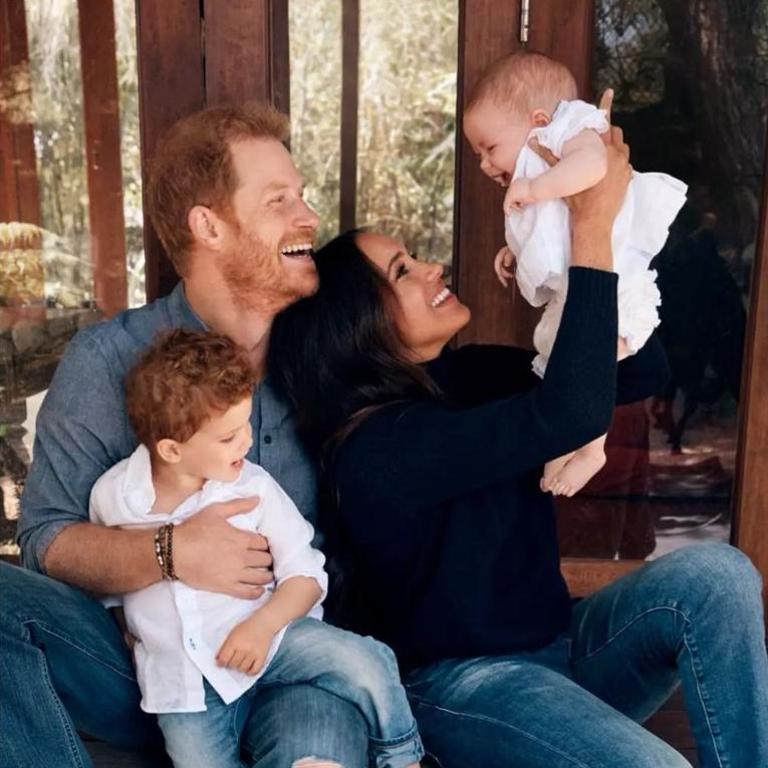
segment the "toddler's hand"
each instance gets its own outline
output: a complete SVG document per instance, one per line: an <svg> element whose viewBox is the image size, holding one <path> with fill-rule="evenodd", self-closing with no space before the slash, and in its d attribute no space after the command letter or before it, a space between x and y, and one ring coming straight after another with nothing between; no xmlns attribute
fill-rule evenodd
<svg viewBox="0 0 768 768"><path fill-rule="evenodd" d="M274 635L272 631L259 622L255 614L232 629L215 658L219 666L236 669L246 674L255 675L262 669L266 660Z"/></svg>
<svg viewBox="0 0 768 768"><path fill-rule="evenodd" d="M505 197L503 205L504 212L508 215L514 211L520 211L525 205L537 202L533 194L531 179L525 178L520 178L510 182Z"/></svg>
<svg viewBox="0 0 768 768"><path fill-rule="evenodd" d="M498 251L494 261L494 268L498 278L504 287L508 289L508 280L513 279L515 275L516 258L509 248L505 246Z"/></svg>

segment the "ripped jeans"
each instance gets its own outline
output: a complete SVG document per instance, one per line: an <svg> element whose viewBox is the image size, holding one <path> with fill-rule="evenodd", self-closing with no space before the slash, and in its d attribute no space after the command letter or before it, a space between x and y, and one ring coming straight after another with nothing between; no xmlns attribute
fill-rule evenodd
<svg viewBox="0 0 768 768"><path fill-rule="evenodd" d="M140 695L129 651L111 614L95 599L54 579L0 561L0 768L92 768L94 763L76 731L84 731L96 738L123 749L157 753L162 760L163 742L155 717L142 712L139 707ZM262 768L286 768L295 765L365 768L368 764L368 729L358 708L331 693L309 685L274 686L262 690L253 702L242 732L241 745L247 765Z"/></svg>
<svg viewBox="0 0 768 768"><path fill-rule="evenodd" d="M165 738L166 749L176 768L241 768L239 742L241 733L252 707L263 691L271 687L302 683L326 691L354 704L363 715L368 727L371 764L377 768L403 768L419 761L424 754L415 721L399 678L398 667L393 653L387 646L369 637L362 637L312 618L302 618L289 626L275 655L264 674L241 697L226 705L213 688L205 681L206 711L159 714L158 721Z"/></svg>

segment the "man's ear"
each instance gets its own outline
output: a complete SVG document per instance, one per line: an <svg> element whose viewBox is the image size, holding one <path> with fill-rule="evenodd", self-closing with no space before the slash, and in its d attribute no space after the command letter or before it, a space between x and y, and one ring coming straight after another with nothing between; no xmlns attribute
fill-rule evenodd
<svg viewBox="0 0 768 768"><path fill-rule="evenodd" d="M164 461L170 464L177 464L181 459L181 453L179 443L171 438L163 438L156 445L156 451L159 457Z"/></svg>
<svg viewBox="0 0 768 768"><path fill-rule="evenodd" d="M217 249L221 240L223 233L223 221L209 208L202 205L196 205L191 208L188 214L187 221L188 226L195 240L206 247L212 249Z"/></svg>
<svg viewBox="0 0 768 768"><path fill-rule="evenodd" d="M536 127L543 127L547 126L551 122L551 118L543 109L537 109L532 112L531 117L531 123Z"/></svg>

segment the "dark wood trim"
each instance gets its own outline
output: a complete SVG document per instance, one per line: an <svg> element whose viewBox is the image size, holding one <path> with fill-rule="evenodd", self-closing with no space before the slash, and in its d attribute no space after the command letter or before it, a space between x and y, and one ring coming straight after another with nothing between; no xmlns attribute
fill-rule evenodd
<svg viewBox="0 0 768 768"><path fill-rule="evenodd" d="M741 388L740 426L733 503L732 542L748 555L764 577L768 579L768 472L765 465L768 460L768 402L765 397L768 390L768 137L764 151L763 193L751 283L750 303Z"/></svg>
<svg viewBox="0 0 768 768"><path fill-rule="evenodd" d="M158 139L163 132L179 118L202 108L205 102L205 91L202 44L202 23L199 0L137 0L137 38L140 102L140 118L143 186L146 190L148 166ZM147 215L145 195L144 233L147 297L149 301L169 292L177 280L177 275L165 254Z"/></svg>
<svg viewBox="0 0 768 768"><path fill-rule="evenodd" d="M340 150L340 207L339 212L340 232L356 227L357 162L359 78L359 47L360 5L359 0L342 0L342 80Z"/></svg>
<svg viewBox="0 0 768 768"><path fill-rule="evenodd" d="M11 115L0 113L0 202L0 221L16 221L40 225L42 222L33 129L33 124L24 120L24 111L31 107L31 94L15 93L13 83L20 84L24 78L19 77L29 66L28 41L24 0L0 0L0 81L7 96L11 96L20 113Z"/></svg>
<svg viewBox="0 0 768 768"><path fill-rule="evenodd" d="M94 293L97 305L108 318L127 307L127 274L120 143L120 124L116 53L114 8L112 3L106 3L101 0L78 0L86 161L89 198L90 255L93 266Z"/></svg>

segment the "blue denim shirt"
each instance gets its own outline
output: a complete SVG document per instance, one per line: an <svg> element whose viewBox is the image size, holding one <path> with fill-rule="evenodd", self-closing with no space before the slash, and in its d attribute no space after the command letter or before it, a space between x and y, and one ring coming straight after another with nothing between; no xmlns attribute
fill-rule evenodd
<svg viewBox="0 0 768 768"><path fill-rule="evenodd" d="M102 473L134 451L138 443L128 420L125 403L124 383L127 372L159 332L179 327L204 331L205 325L188 304L181 281L170 295L141 308L124 312L110 321L80 331L70 343L57 369L38 416L33 461L22 498L17 537L22 551L22 562L27 567L42 573L45 553L52 540L68 525L89 521L88 505L91 488ZM317 499L315 468L298 440L292 414L286 402L278 396L267 379L254 393L251 421L255 438L247 459L264 467L286 491L307 519L315 524Z"/></svg>

